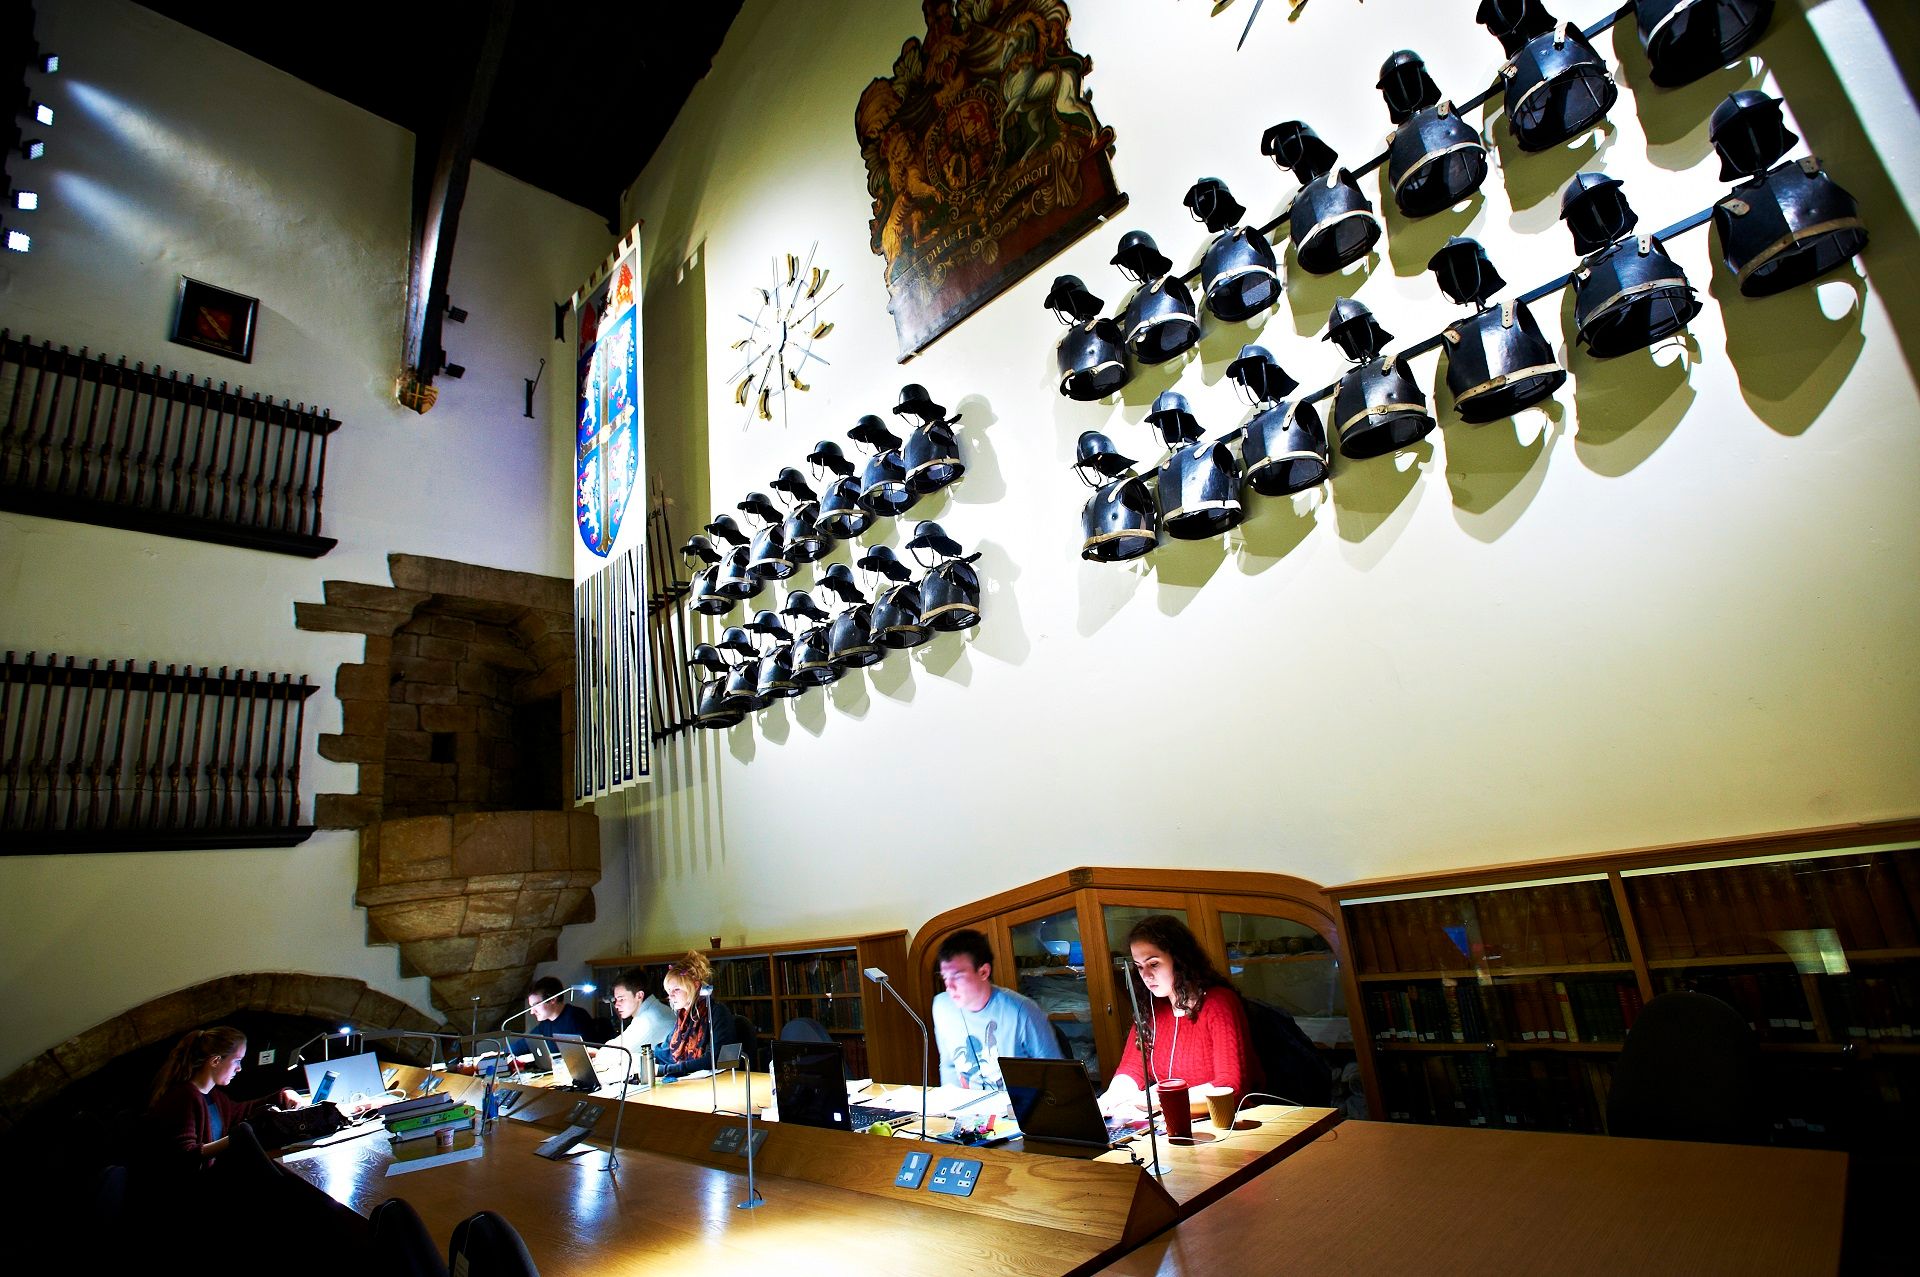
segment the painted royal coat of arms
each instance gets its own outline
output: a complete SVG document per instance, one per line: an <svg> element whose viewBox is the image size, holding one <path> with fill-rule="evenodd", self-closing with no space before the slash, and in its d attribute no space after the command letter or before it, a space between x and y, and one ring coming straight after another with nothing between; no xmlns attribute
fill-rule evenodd
<svg viewBox="0 0 1920 1277"><path fill-rule="evenodd" d="M607 557L615 544L639 470L638 308L634 298L634 259L623 259L579 309L579 341L576 461L577 466L576 517L583 544L596 555Z"/></svg>
<svg viewBox="0 0 1920 1277"><path fill-rule="evenodd" d="M1114 133L1098 123L1084 83L1093 63L1068 43L1069 10L1063 0L922 0L927 34L905 41L890 77L874 79L858 100L855 123L873 201L870 245L883 262L903 362L1127 203L1115 186L1109 159Z"/></svg>

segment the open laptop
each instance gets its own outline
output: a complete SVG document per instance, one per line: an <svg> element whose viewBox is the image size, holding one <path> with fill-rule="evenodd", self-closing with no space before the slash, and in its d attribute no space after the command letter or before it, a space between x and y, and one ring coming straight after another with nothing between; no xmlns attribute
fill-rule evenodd
<svg viewBox="0 0 1920 1277"><path fill-rule="evenodd" d="M591 1092L598 1090L600 1085L592 1059L588 1052L583 1039L576 1035L557 1035L552 1036L551 1045L557 1057L557 1068L564 1068L569 1080L563 1089ZM554 1057L549 1058L549 1068L555 1068Z"/></svg>
<svg viewBox="0 0 1920 1277"><path fill-rule="evenodd" d="M357 1095L376 1103L384 1099L387 1093L377 1056L371 1052L303 1064L309 1094L312 1103L331 1102L346 1110ZM330 1084L326 1078L329 1071L336 1075Z"/></svg>
<svg viewBox="0 0 1920 1277"><path fill-rule="evenodd" d="M998 1058L1012 1111L1023 1135L1023 1147L1026 1151L1072 1156L1095 1156L1133 1137L1137 1131L1125 1120L1109 1120L1101 1113L1093 1086L1084 1066L1076 1060L1013 1057L1003 1055Z"/></svg>
<svg viewBox="0 0 1920 1277"><path fill-rule="evenodd" d="M874 1122L906 1115L900 1110L852 1103L848 1097L842 1044L777 1040L771 1043L773 1084L780 1122L844 1131L865 1132Z"/></svg>

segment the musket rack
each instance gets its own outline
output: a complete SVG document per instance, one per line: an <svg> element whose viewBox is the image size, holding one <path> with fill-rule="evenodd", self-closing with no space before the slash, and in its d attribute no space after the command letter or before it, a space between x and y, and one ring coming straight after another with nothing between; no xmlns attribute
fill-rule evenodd
<svg viewBox="0 0 1920 1277"><path fill-rule="evenodd" d="M0 510L316 558L328 552L337 541L321 535L323 485L328 439L340 424L325 410L279 401L143 364L41 343L0 330L0 399L7 405L0 423Z"/></svg>
<svg viewBox="0 0 1920 1277"><path fill-rule="evenodd" d="M624 551L575 587L576 699L574 798L581 801L616 791L651 771L649 748L692 727L693 695L686 682L687 620L678 604L689 592L688 583L679 576L664 498L657 493L648 513L644 564L634 550ZM636 729L644 722L649 732L642 741ZM645 660L641 661L637 645L645 641ZM637 682L644 666L645 687Z"/></svg>
<svg viewBox="0 0 1920 1277"><path fill-rule="evenodd" d="M0 679L0 854L292 846L310 837L314 826L301 823L300 760L305 701L316 689L304 676L207 669L109 660L24 656L7 651Z"/></svg>

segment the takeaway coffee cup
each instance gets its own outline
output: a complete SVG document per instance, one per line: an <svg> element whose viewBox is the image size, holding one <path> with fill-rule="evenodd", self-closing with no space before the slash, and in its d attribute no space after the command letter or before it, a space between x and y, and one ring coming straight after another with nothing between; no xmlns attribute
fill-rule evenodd
<svg viewBox="0 0 1920 1277"><path fill-rule="evenodd" d="M1201 1089L1206 1101L1210 1121L1216 1130L1224 1133L1232 1128L1234 1118L1237 1095L1233 1088L1220 1085L1214 1085Z"/></svg>
<svg viewBox="0 0 1920 1277"><path fill-rule="evenodd" d="M1165 1115L1166 1131L1170 1138L1190 1138L1192 1134L1192 1113L1187 1084L1181 1080L1174 1079L1155 1084L1157 1103Z"/></svg>

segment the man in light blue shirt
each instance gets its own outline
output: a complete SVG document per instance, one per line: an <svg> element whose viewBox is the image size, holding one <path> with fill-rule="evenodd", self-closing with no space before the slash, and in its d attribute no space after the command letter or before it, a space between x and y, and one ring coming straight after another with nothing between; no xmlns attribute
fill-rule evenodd
<svg viewBox="0 0 1920 1277"><path fill-rule="evenodd" d="M931 1005L943 1085L977 1089L997 1089L1003 1086L998 1059L1003 1055L1032 1058L1062 1058L1056 1035L1046 1013L1031 998L992 983L992 955L988 937L976 930L959 930L943 942L937 953L938 969L945 991L935 996Z"/></svg>

